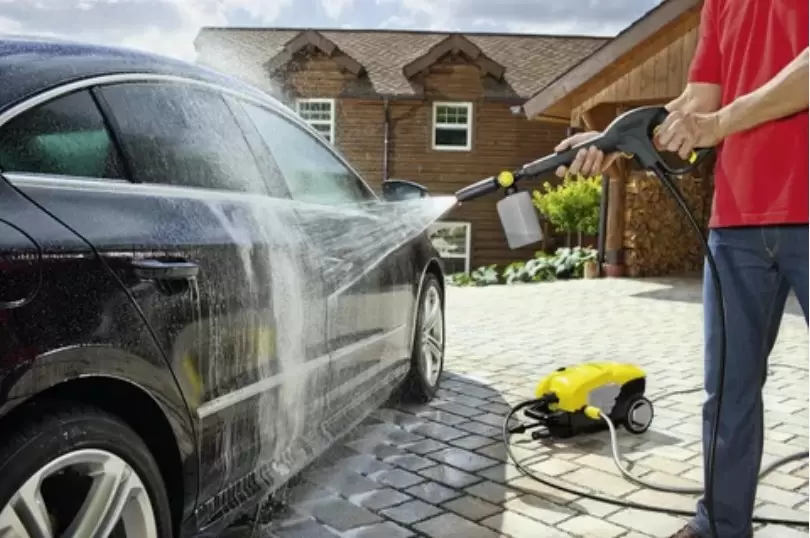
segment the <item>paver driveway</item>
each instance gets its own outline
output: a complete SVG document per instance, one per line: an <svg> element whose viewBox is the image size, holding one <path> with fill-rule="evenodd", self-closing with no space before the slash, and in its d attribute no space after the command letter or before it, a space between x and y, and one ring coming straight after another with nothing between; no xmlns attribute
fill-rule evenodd
<svg viewBox="0 0 810 538"><path fill-rule="evenodd" d="M653 428L639 437L620 429L621 442L635 473L653 481L700 485L699 411L703 393L655 396L663 392L693 387L702 381L700 284L696 279L579 281L503 287L447 289L447 361L441 396L428 406L381 410L303 475L301 481L287 492L288 508L281 519L263 529L263 536L286 538L354 538L424 536L440 538L541 537L635 538L668 536L684 523L678 518L597 503L546 488L522 476L506 459L500 440L501 420L509 405L532 396L536 379L558 366L592 360L617 360L635 362L648 371L648 391L657 406ZM766 387L766 459L808 448L808 337L804 319L792 297L773 356L771 374ZM545 447L533 442L516 449L518 458L533 457L531 468L563 482L639 502L693 510L694 499L642 489L620 478L610 458L606 434L596 434L565 445ZM759 488L758 515L803 518L808 514L808 466L801 460L766 477ZM807 531L769 526L757 531L757 538L808 536Z"/></svg>

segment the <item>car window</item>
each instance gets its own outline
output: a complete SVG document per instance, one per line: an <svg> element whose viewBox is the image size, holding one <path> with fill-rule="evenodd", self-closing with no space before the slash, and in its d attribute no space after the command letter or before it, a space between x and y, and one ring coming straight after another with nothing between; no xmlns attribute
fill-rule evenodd
<svg viewBox="0 0 810 538"><path fill-rule="evenodd" d="M242 103L247 115L252 121L270 150L284 177L293 199L305 202L329 205L341 205L357 203L375 199L374 195L349 168L344 165L325 145L309 133L277 114L249 103Z"/></svg>
<svg viewBox="0 0 810 538"><path fill-rule="evenodd" d="M13 119L0 129L0 168L4 171L98 178L121 179L123 175L120 157L105 125L104 119L88 91L79 91L61 97L38 106Z"/></svg>
<svg viewBox="0 0 810 538"><path fill-rule="evenodd" d="M123 153L131 165L133 179L138 182L256 193L265 193L261 174L254 157L237 122L221 95L207 89L175 84L137 83L108 86L99 89L114 119L114 128L119 134Z"/></svg>

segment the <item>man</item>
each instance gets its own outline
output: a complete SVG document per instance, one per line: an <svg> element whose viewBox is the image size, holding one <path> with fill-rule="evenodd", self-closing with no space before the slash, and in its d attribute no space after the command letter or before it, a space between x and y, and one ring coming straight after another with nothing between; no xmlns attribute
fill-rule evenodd
<svg viewBox="0 0 810 538"><path fill-rule="evenodd" d="M725 300L728 346L722 415L714 417L721 364L717 346L720 329L714 286L707 266L704 271L704 350L706 399L703 412L703 461L709 453L710 434L715 421L719 427L713 505L718 538L751 538L753 509L763 446L763 407L761 389L765 379L767 359L775 341L790 288L796 293L807 321L808 315L808 93L808 0L706 0L702 8L699 40L684 93L666 106L670 114L657 133L656 146L686 158L694 148L718 146L709 245L716 259ZM557 174L600 174L619 156L603 154L593 147L581 151L570 167L557 170ZM671 538L713 538L705 499L699 500L693 521ZM589 139L597 133L581 133L559 143L557 152Z"/></svg>

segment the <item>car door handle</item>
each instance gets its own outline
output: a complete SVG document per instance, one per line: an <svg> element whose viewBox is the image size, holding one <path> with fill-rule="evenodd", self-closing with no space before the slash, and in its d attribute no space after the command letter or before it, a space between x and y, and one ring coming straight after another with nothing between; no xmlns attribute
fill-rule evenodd
<svg viewBox="0 0 810 538"><path fill-rule="evenodd" d="M134 274L141 279L162 280L185 280L195 278L199 271L199 265L190 262L180 261L164 261L152 259L144 259L142 260L134 260L131 264L134 270Z"/></svg>

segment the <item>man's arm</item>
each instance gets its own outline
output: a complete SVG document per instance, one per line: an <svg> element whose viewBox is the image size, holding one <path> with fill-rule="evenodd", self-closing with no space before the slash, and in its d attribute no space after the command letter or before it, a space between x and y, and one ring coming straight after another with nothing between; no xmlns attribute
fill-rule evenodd
<svg viewBox="0 0 810 538"><path fill-rule="evenodd" d="M708 115L716 113L721 107L723 75L723 58L720 46L720 22L717 16L717 0L705 0L701 12L698 43L689 69L687 86L680 96L665 107L670 114L659 127L659 133L655 144L660 148L677 153L684 159L688 157L693 148L688 131L684 130L685 119L700 115Z"/></svg>
<svg viewBox="0 0 810 538"><path fill-rule="evenodd" d="M666 108L669 112L678 111L688 114L695 113L704 114L716 112L720 109L721 99L721 86L718 84L699 82L690 82L679 97L667 104Z"/></svg>
<svg viewBox="0 0 810 538"><path fill-rule="evenodd" d="M720 108L721 98L722 68L723 64L718 35L719 25L716 15L717 0L705 0L701 9L701 19L698 44L689 69L688 84L680 96L669 103L666 107L668 111L680 114L708 114L716 112ZM592 176L603 172L620 156L619 152L607 155L593 147L580 151L570 167L559 167L556 173L561 177L568 173ZM555 151L559 152L596 136L598 132L579 133L568 138L556 146ZM685 136L678 135L671 142L674 151L684 144ZM662 126L668 125L669 118Z"/></svg>
<svg viewBox="0 0 810 538"><path fill-rule="evenodd" d="M720 138L724 138L732 134L750 129L764 123L782 118L808 109L808 77L810 73L808 66L808 49L806 49L773 78L758 89L739 98L717 112L717 119Z"/></svg>

